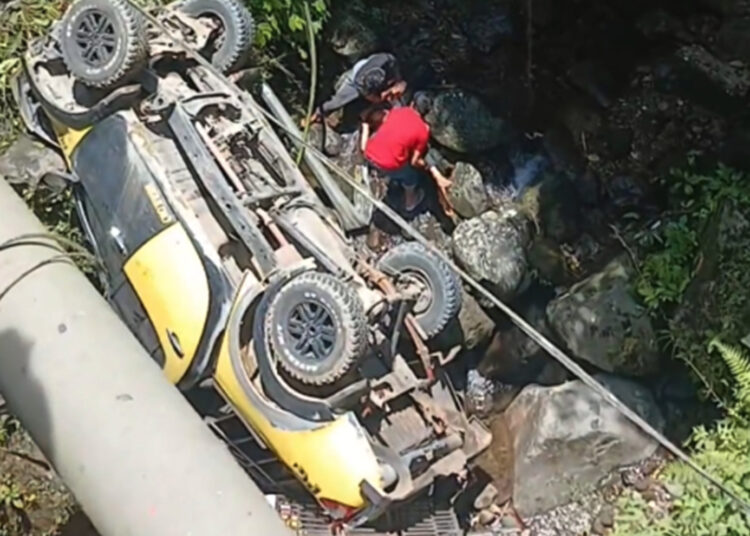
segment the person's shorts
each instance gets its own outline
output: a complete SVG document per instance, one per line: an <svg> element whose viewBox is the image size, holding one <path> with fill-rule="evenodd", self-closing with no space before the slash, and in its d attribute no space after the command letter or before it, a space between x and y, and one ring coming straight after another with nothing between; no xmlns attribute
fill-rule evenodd
<svg viewBox="0 0 750 536"><path fill-rule="evenodd" d="M395 170L386 170L372 164L371 164L378 172L404 187L411 188L416 187L422 179L422 172L408 163L403 166Z"/></svg>

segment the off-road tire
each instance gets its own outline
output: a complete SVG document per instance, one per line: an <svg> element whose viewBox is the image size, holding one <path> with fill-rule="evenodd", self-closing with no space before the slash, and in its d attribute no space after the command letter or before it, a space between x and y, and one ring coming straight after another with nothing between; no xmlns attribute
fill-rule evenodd
<svg viewBox="0 0 750 536"><path fill-rule="evenodd" d="M219 19L223 27L223 42L209 59L215 67L226 74L240 68L247 58L253 43L255 28L254 19L246 7L238 0L186 0L177 7L184 13L195 18L210 16Z"/></svg>
<svg viewBox="0 0 750 536"><path fill-rule="evenodd" d="M136 77L146 64L148 57L148 48L143 17L125 0L77 0L66 13L62 19L60 36L63 59L68 70L77 80L86 85L97 88L111 88L125 83ZM87 28L91 28L89 36L96 34L107 41L101 43L100 51L105 52L103 59L97 52L98 62L92 56L93 52L91 48L82 50L85 41L91 42L86 37ZM91 24L97 20L105 22L94 31ZM88 51L88 58L83 55Z"/></svg>
<svg viewBox="0 0 750 536"><path fill-rule="evenodd" d="M364 355L367 345L367 320L363 305L353 288L331 275L318 272L305 272L291 280L279 290L270 305L266 319L266 335L279 366L293 378L305 384L319 386L330 385L340 379L355 366ZM311 314L300 323L300 315L306 304L312 304L325 318L315 330L310 332ZM315 355L316 349L306 342L313 338L309 335L323 336L322 326L326 327L325 338L320 343L330 348Z"/></svg>
<svg viewBox="0 0 750 536"><path fill-rule="evenodd" d="M427 291L430 295L428 304L424 306L424 310L415 311L415 319L428 338L432 338L442 332L450 321L458 314L462 304L461 282L457 274L443 261L439 257L417 242L406 242L388 251L378 262L378 269L394 277L402 275L415 275L428 287Z"/></svg>

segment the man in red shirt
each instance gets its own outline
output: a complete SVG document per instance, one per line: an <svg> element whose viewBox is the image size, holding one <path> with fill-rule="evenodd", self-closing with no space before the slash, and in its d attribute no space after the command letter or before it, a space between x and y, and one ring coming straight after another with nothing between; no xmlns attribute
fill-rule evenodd
<svg viewBox="0 0 750 536"><path fill-rule="evenodd" d="M415 103L410 106L399 107L388 110L377 109L369 113L363 125L362 140L362 149L367 160L379 171L389 179L397 182L405 189L405 208L408 213L412 211L424 200L424 193L418 186L422 173L427 170L432 176L443 194L452 183L433 165L428 165L424 159L427 152L430 135L430 128L416 108ZM368 135L373 128L378 128L373 136Z"/></svg>

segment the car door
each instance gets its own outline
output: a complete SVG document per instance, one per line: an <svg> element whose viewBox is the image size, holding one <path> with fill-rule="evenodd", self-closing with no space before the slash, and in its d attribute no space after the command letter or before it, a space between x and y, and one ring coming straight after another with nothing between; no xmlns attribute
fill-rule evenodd
<svg viewBox="0 0 750 536"><path fill-rule="evenodd" d="M148 215L137 200L136 190L139 182L132 177L123 177L115 173L104 173L92 181L88 170L78 166L84 177L77 186L76 198L79 217L84 231L103 265L104 273L105 296L147 351L160 365L164 366L164 352L151 322L131 283L125 275L123 268L131 252L137 248L139 242L158 232L158 227L148 225L141 227L140 223L148 220Z"/></svg>
<svg viewBox="0 0 750 536"><path fill-rule="evenodd" d="M137 124L134 116L117 114L96 125L80 143L72 157L73 170L78 178L79 198L97 249L108 275L109 298L117 311L145 348L160 364L169 380L181 386L197 381L204 373L211 352L208 326L211 309L211 295L207 273L201 257L185 228L175 216L154 178L152 170L143 153L131 138L131 128Z"/></svg>

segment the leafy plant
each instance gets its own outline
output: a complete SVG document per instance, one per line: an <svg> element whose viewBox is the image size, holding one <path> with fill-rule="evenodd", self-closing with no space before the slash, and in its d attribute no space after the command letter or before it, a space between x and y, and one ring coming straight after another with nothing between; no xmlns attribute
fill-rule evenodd
<svg viewBox="0 0 750 536"><path fill-rule="evenodd" d="M739 340L750 326L750 296L745 290L750 287L750 185L743 174L720 165L713 173L675 172L662 181L669 193L670 205L660 224L642 232L636 237L642 260L635 288L659 323L666 324L665 339L674 356L688 364L704 387L703 392L725 407L729 407L734 381L725 362L706 353L706 343L716 338L723 340Z"/></svg>
<svg viewBox="0 0 750 536"><path fill-rule="evenodd" d="M4 482L0 483L0 530L9 529L9 534L23 534L28 533L29 524L27 510L35 504L36 500L36 496L31 493L25 493L18 484L7 478Z"/></svg>
<svg viewBox="0 0 750 536"><path fill-rule="evenodd" d="M693 264L698 245L698 233L689 226L688 217L684 216L675 221L667 223L663 230L652 238L662 249L648 256L643 263L636 288L647 306L653 309L679 301L691 280L693 272Z"/></svg>
<svg viewBox="0 0 750 536"><path fill-rule="evenodd" d="M627 493L620 498L615 536L670 536L674 535L727 536L750 536L750 513L741 510L729 497L713 487L707 485L704 479L693 470L680 462L673 462L667 466L661 478L666 487L676 497L671 510L661 515L655 514L637 493ZM688 446L692 448L694 461L719 478L734 493L743 500L750 502L750 429L747 418L750 414L750 360L742 351L715 340L709 344L709 349L716 349L729 366L735 386L735 402L728 416L711 429L700 427L695 430Z"/></svg>
<svg viewBox="0 0 750 536"><path fill-rule="evenodd" d="M20 65L20 59L29 42L43 33L50 25L54 21L59 18L69 2L65 0L20 0L9 4L0 9L0 63L0 150L4 149L14 138L20 126L17 118L16 107L13 101L10 89L10 82L13 75Z"/></svg>
<svg viewBox="0 0 750 536"><path fill-rule="evenodd" d="M725 495L706 483L704 479L682 463L675 462L668 465L661 478L662 482L676 497L670 511L660 516L637 493L627 493L619 499L615 536L750 536L750 516L739 508ZM733 492L746 501L750 501L750 430L735 419L730 418L721 422L712 429L697 428L691 441L695 461L725 482Z"/></svg>
<svg viewBox="0 0 750 536"><path fill-rule="evenodd" d="M724 360L727 364L736 382L735 396L739 410L746 414L750 414L750 360L745 353L738 349L727 345L718 340L713 340L708 347L717 349Z"/></svg>
<svg viewBox="0 0 750 536"><path fill-rule="evenodd" d="M688 364L704 387L704 392L726 410L725 418L713 426L696 428L688 445L695 461L728 485L733 492L746 501L750 501L750 360L743 352L719 341L738 341L750 328L750 201L750 184L742 174L720 165L713 173L677 172L662 181L669 192L670 206L660 226L641 233L637 242L643 254L636 288L656 319L666 326L666 338L675 356ZM668 511L645 501L639 494L627 492L619 501L615 536L750 536L750 518L725 495L707 484L703 478L681 463L674 462L667 465L660 479L675 498ZM709 350L718 350L720 360Z"/></svg>
<svg viewBox="0 0 750 536"><path fill-rule="evenodd" d="M639 245L648 252L641 266L641 273L636 285L636 289L646 304L653 310L678 303L694 275L699 260L700 238L712 218L725 201L729 201L740 208L747 208L750 204L750 190L742 174L724 166L719 166L713 174L701 174L688 171L676 171L662 183L668 188L671 207L664 224L639 235Z"/></svg>
<svg viewBox="0 0 750 536"><path fill-rule="evenodd" d="M303 58L307 59L307 45L305 7L306 2L310 8L313 34L318 35L329 15L329 0L246 0L257 20L257 42L259 46L264 47L276 41L285 41L295 47Z"/></svg>

